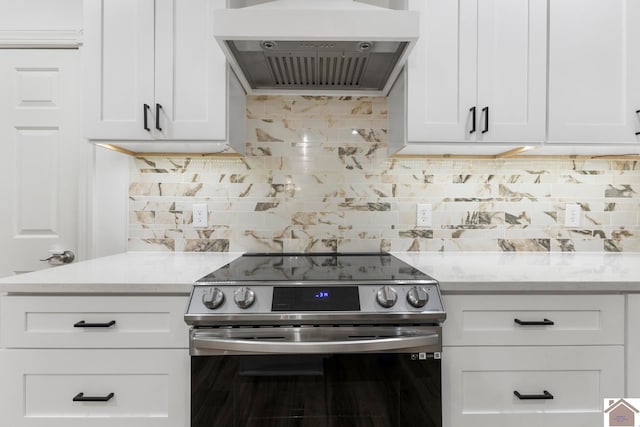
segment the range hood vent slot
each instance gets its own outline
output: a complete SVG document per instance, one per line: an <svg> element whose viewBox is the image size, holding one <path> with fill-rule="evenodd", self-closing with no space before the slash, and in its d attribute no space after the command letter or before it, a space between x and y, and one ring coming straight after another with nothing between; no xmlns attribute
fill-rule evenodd
<svg viewBox="0 0 640 427"><path fill-rule="evenodd" d="M378 42L332 41L308 42L243 40L226 42L251 89L258 90L267 90L273 88L284 90L302 89L306 91L326 92L355 91L382 91L387 83L397 61L403 54L407 44L402 42Z"/></svg>
<svg viewBox="0 0 640 427"><path fill-rule="evenodd" d="M352 89L360 87L368 62L368 55L355 53L350 55L334 54L308 55L301 55L291 52L278 54L269 53L265 54L266 63L274 85L283 88L294 88L311 86L321 88L322 86L336 88Z"/></svg>
<svg viewBox="0 0 640 427"><path fill-rule="evenodd" d="M311 85L315 85L317 80L316 57L307 55L270 55L266 55L267 64L275 85L281 87L295 87Z"/></svg>

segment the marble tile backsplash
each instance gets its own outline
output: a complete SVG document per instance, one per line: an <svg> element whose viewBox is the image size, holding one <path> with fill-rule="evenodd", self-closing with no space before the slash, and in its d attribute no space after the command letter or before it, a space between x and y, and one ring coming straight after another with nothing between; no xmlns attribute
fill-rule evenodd
<svg viewBox="0 0 640 427"><path fill-rule="evenodd" d="M548 160L507 159L503 160L391 159L387 157L387 98L365 97L247 97L247 155L241 159L203 158L140 158L132 159L129 192L129 250L305 252L404 251L588 251L635 252L640 250L640 165L637 161L552 159ZM192 225L191 205L206 202L209 212L209 227L196 229ZM582 207L581 227L565 227L565 204L576 203ZM416 204L433 204L432 227L416 227Z"/></svg>

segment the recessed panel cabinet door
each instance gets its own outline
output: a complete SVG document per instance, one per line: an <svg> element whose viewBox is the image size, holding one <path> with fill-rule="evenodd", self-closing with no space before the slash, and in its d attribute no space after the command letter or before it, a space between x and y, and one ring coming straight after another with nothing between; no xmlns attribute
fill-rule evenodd
<svg viewBox="0 0 640 427"><path fill-rule="evenodd" d="M225 8L226 0L156 0L156 51L155 66L156 74L155 87L154 124L157 138L190 140L197 139L226 140L226 60L213 35L213 11L217 8Z"/></svg>
<svg viewBox="0 0 640 427"><path fill-rule="evenodd" d="M564 0L550 3L549 64L549 141L557 142L639 142L640 138L635 133L640 131L640 100L640 3L636 0Z"/></svg>
<svg viewBox="0 0 640 427"><path fill-rule="evenodd" d="M85 137L92 139L134 139L138 140L153 139L152 133L144 128L146 115L148 128L152 129L154 122L153 112L154 88L154 0L93 0L84 2L85 42L82 49L86 68L85 77ZM145 104L150 106L145 112Z"/></svg>
<svg viewBox="0 0 640 427"><path fill-rule="evenodd" d="M437 0L419 1L410 1L410 9L421 11L421 36L409 59L408 126L408 142L444 142L448 141L471 142L489 142L542 141L545 135L546 103L546 2L541 0Z"/></svg>
<svg viewBox="0 0 640 427"><path fill-rule="evenodd" d="M479 131L477 135L479 140L508 142L513 141L524 141L541 142L545 138L546 108L546 46L547 6L545 0L479 0L478 5L478 123Z"/></svg>
<svg viewBox="0 0 640 427"><path fill-rule="evenodd" d="M468 141L476 139L475 133L471 133L473 112L470 110L476 106L477 18L477 5L475 0L410 0L408 9L420 11L420 37L409 57L408 66L408 141Z"/></svg>

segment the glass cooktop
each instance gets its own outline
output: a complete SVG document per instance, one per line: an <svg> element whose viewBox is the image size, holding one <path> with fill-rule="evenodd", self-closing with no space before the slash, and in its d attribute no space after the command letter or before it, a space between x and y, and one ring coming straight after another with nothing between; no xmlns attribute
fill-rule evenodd
<svg viewBox="0 0 640 427"><path fill-rule="evenodd" d="M198 280L198 282L210 282L223 281L227 282L262 281L367 281L412 280L433 280L431 277L390 254L382 253L347 253L343 254L329 253L251 253L245 254L206 276Z"/></svg>

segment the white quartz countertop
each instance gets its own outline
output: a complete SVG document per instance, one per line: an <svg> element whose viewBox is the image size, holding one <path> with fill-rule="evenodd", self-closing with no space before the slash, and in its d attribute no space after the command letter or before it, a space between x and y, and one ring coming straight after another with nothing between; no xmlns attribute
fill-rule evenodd
<svg viewBox="0 0 640 427"><path fill-rule="evenodd" d="M149 293L189 293L195 281L241 255L243 253L204 253L128 252L120 254L108 256L0 279L0 292L58 293L63 292L85 292L108 293L134 292Z"/></svg>
<svg viewBox="0 0 640 427"><path fill-rule="evenodd" d="M443 293L464 292L640 292L640 254L582 253L489 253L467 252L444 253L426 252L401 252L394 255L433 277L439 281ZM19 293L72 293L76 292L101 293L189 293L193 282L241 255L241 253L177 253L155 252L128 252L16 276L0 279L0 292Z"/></svg>
<svg viewBox="0 0 640 427"><path fill-rule="evenodd" d="M403 252L394 254L399 258L437 279L444 293L459 292L539 292L543 291L564 292L640 292L640 253L545 253L495 252L481 253L477 252L429 253Z"/></svg>

